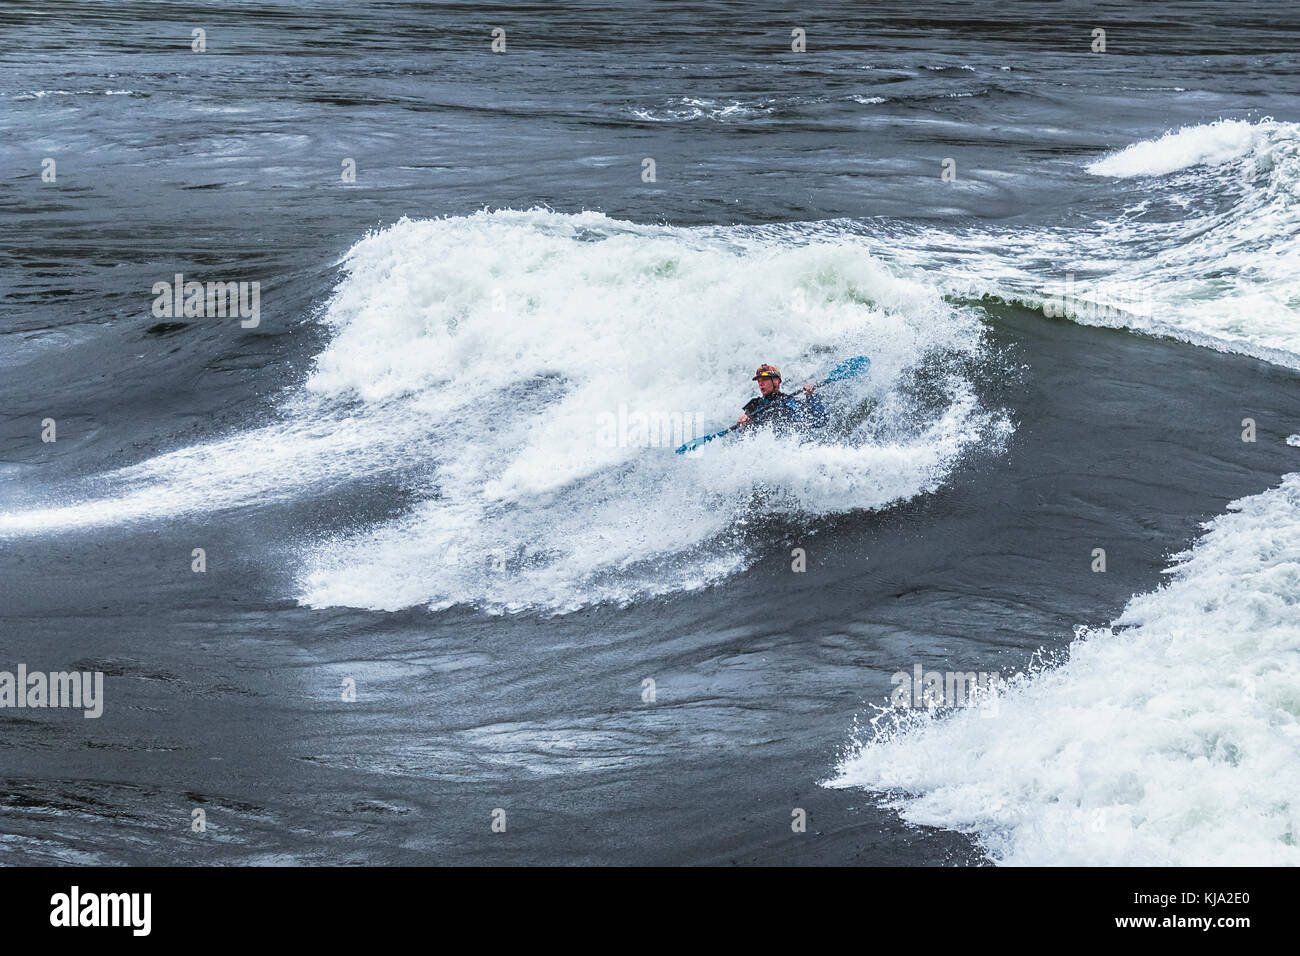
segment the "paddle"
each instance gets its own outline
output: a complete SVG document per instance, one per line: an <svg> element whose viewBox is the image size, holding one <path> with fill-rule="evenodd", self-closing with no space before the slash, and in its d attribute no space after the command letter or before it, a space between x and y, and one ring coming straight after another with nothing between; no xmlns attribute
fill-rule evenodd
<svg viewBox="0 0 1300 956"><path fill-rule="evenodd" d="M822 382L817 383L817 388L860 375L868 370L871 360L865 356L857 356L837 365ZM742 427L738 424L711 434L695 438L675 450L677 455L696 450L711 441L724 436Z"/></svg>

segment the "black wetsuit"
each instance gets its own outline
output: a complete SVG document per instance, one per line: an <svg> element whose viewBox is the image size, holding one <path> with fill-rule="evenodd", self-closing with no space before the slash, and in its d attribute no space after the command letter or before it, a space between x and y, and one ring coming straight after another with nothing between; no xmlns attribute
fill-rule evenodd
<svg viewBox="0 0 1300 956"><path fill-rule="evenodd" d="M827 413L825 407L815 393L809 396L801 402L793 395L783 393L778 389L769 396L754 398L744 406L744 411L751 419L753 424L766 424L795 425L806 427L823 427L827 422Z"/></svg>

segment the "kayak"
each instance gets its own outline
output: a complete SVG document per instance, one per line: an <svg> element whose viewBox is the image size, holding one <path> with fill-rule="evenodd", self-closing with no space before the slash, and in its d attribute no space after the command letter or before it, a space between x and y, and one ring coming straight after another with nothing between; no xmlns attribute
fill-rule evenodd
<svg viewBox="0 0 1300 956"><path fill-rule="evenodd" d="M837 365L817 387L821 387L863 375L869 370L870 360L867 356L857 356ZM742 426L734 425L716 432L695 438L676 449L676 454L685 454L699 449L709 442L722 438L738 430Z"/></svg>

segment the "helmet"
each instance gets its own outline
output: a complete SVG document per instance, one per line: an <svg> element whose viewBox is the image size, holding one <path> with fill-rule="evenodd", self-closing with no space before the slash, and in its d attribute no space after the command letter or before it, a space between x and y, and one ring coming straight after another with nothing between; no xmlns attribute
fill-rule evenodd
<svg viewBox="0 0 1300 956"><path fill-rule="evenodd" d="M774 378L780 380L781 376L779 370L775 366L768 364L763 364L758 368L756 373L752 380L757 381L764 378Z"/></svg>

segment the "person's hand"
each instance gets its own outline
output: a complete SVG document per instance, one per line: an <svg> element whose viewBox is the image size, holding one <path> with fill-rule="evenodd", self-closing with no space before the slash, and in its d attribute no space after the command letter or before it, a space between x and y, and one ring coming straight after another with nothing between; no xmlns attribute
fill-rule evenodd
<svg viewBox="0 0 1300 956"><path fill-rule="evenodd" d="M751 421L750 416L746 415L740 416L737 420L737 424L742 426L746 425Z"/></svg>
<svg viewBox="0 0 1300 956"><path fill-rule="evenodd" d="M807 384L802 387L804 391L808 396L812 395L816 386L811 384Z"/></svg>

